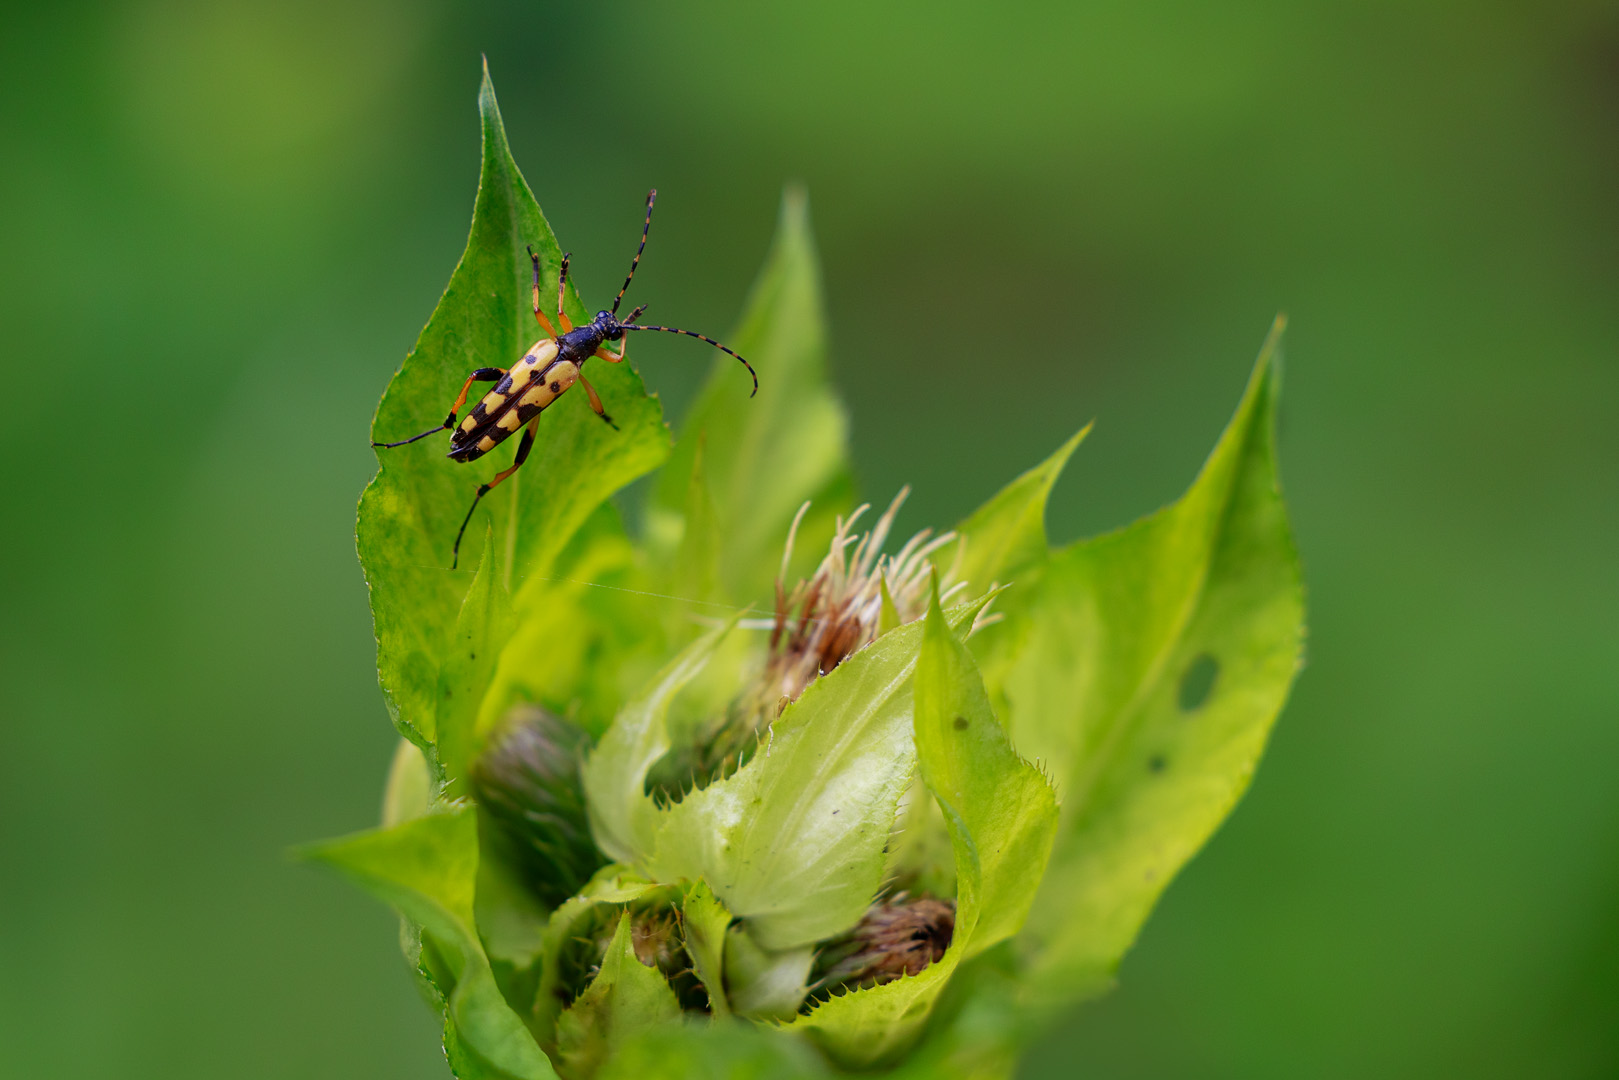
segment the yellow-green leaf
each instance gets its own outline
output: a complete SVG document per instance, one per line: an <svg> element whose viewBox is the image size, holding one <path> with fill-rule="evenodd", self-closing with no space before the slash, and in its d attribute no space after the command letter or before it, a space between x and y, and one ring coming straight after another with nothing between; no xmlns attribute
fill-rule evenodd
<svg viewBox="0 0 1619 1080"><path fill-rule="evenodd" d="M480 557L477 573L458 614L450 648L441 662L435 732L436 758L450 798L464 793L461 783L468 763L477 751L478 734L475 729L480 708L495 671L497 659L511 634L512 622L509 597L501 581L499 556L495 545L486 542ZM492 525L485 534L492 536Z"/></svg>
<svg viewBox="0 0 1619 1080"><path fill-rule="evenodd" d="M1303 656L1303 601L1299 567L1278 484L1274 442L1281 321L1261 353L1237 412L1196 481L1177 503L1120 531L1054 553L1029 612L1029 640L1005 678L1012 736L1021 751L1046 760L1062 796L1062 824L1051 862L1024 935L1025 952L1043 996L1057 1001L1102 990L1166 884L1223 820L1247 786Z"/></svg>
<svg viewBox="0 0 1619 1080"><path fill-rule="evenodd" d="M681 1013L679 1002L664 976L655 968L644 966L634 951L631 938L632 916L627 912L621 916L599 970L589 986L558 1020L558 1055L570 1076L588 1079L611 1052L650 1028L679 1020Z"/></svg>
<svg viewBox="0 0 1619 1080"><path fill-rule="evenodd" d="M927 615L915 679L914 735L921 775L943 813L956 859L957 896L954 935L943 957L914 976L830 998L792 1025L812 1032L837 1062L849 1068L870 1068L893 1060L916 1040L944 986L959 965L1019 930L1031 899L1030 883L1038 880L1047 860L1058 819L1055 797L1045 778L1013 751L994 713L972 657L948 626L935 593Z"/></svg>
<svg viewBox="0 0 1619 1080"><path fill-rule="evenodd" d="M461 1080L555 1080L555 1072L527 1028L502 996L476 931L473 912L479 859L474 810L466 805L429 814L386 829L375 830L313 846L305 851L306 856L331 865L392 906L422 929L424 952L429 946L444 966L445 1046Z"/></svg>
<svg viewBox="0 0 1619 1080"><path fill-rule="evenodd" d="M361 499L356 540L371 595L380 680L392 715L402 733L427 750L432 738L440 668L472 573L450 571L452 541L478 486L506 465L517 438L465 467L447 459L445 436L433 436L400 448L377 451L381 469ZM478 98L482 124L482 168L468 244L434 313L380 402L370 433L374 441L397 441L441 423L467 375L479 367L509 367L543 334L532 315L530 262L525 247L531 244L543 262L542 295L554 296L561 249L510 153L487 70ZM594 364L589 374L619 426L615 432L594 415L583 393L566 394L543 414L533 452L523 468L481 502L478 514L492 524L520 608L549 566L589 514L613 492L661 463L669 448L659 409L630 365ZM486 528L475 522L468 530L461 560L471 566L480 557ZM567 311L582 320L584 308L570 289Z"/></svg>
<svg viewBox="0 0 1619 1080"><path fill-rule="evenodd" d="M731 915L718 901L706 883L698 880L687 888L682 903L681 927L685 946L697 978L708 996L712 1015L726 1018L730 1013L724 982L724 950L727 930L731 922Z"/></svg>
<svg viewBox="0 0 1619 1080"><path fill-rule="evenodd" d="M587 797L592 831L598 845L609 857L629 864L644 861L652 853L660 816L652 797L645 792L645 779L651 768L670 748L666 719L672 699L704 668L736 620L732 619L686 648L660 672L640 698L626 705L583 766L582 777Z"/></svg>
<svg viewBox="0 0 1619 1080"><path fill-rule="evenodd" d="M656 529L679 535L698 442L704 442L704 467L721 545L718 567L727 599L744 604L770 595L788 526L803 500L814 500L814 508L799 528L799 552L821 552L831 537L833 515L845 509L851 492L846 459L848 417L826 380L827 333L819 263L809 225L807 198L801 190L789 189L784 195L776 237L740 324L726 343L750 360L760 376L758 394L750 400L751 380L733 358L717 353L703 391L685 421L675 453L662 475L650 509Z"/></svg>

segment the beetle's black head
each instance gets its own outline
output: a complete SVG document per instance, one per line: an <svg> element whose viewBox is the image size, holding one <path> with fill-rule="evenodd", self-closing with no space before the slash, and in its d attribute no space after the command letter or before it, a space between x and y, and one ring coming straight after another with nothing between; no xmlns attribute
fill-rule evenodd
<svg viewBox="0 0 1619 1080"><path fill-rule="evenodd" d="M623 326L612 312L606 310L602 310L597 312L593 319L593 323L603 334L606 339L612 341L620 340L624 333Z"/></svg>

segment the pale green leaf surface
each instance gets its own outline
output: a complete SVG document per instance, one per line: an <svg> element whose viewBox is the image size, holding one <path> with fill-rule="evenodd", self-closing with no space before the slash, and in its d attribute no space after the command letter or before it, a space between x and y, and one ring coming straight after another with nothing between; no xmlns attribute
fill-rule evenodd
<svg viewBox="0 0 1619 1080"><path fill-rule="evenodd" d="M632 917L626 912L620 919L594 980L558 1019L558 1057L572 1076L589 1077L609 1054L648 1029L680 1020L680 1004L662 973L641 963L635 953L631 938Z"/></svg>
<svg viewBox="0 0 1619 1080"><path fill-rule="evenodd" d="M448 797L460 796L465 770L477 747L476 720L496 668L497 658L512 632L512 616L509 597L501 581L500 560L496 545L486 542L479 560L478 569L458 614L450 649L441 661L435 742L437 760ZM486 529L486 540L493 535L492 525Z"/></svg>
<svg viewBox="0 0 1619 1080"><path fill-rule="evenodd" d="M1020 999L1018 971L1009 942L962 963L939 995L919 1042L906 1053L897 1067L885 1074L891 1080L1010 1080L1015 1075L1019 1052L1030 1036L1041 1030Z"/></svg>
<svg viewBox="0 0 1619 1080"><path fill-rule="evenodd" d="M742 604L770 595L788 526L803 500L814 500L814 509L799 528L800 553L822 552L831 535L833 514L844 509L851 490L846 461L848 417L826 380L827 337L818 258L810 230L807 199L801 190L789 189L784 195L776 237L738 327L726 343L751 361L759 374L759 393L750 400L751 381L736 360L717 353L703 391L683 424L675 454L661 476L651 507L652 515L678 519L685 513L688 480L699 441L706 440L704 467L722 545L718 566L727 598Z"/></svg>
<svg viewBox="0 0 1619 1080"><path fill-rule="evenodd" d="M1055 1001L1103 990L1165 885L1218 826L1245 790L1302 659L1303 603L1299 565L1279 489L1274 442L1280 320L1256 363L1242 403L1196 481L1179 502L1125 529L1055 553L1030 620L1036 630L1007 680L1014 737L1023 751L1042 753L1053 769L1063 798L1062 828L1023 941L1044 998ZM1198 669L1216 674L1204 701L1188 699Z"/></svg>
<svg viewBox="0 0 1619 1080"><path fill-rule="evenodd" d="M535 703L573 721L597 738L603 733L625 700L639 690L666 660L669 650L661 632L662 601L644 594L649 586L614 505L604 503L581 528L548 581L535 591L519 615L479 714L478 729L481 735L497 725L515 703Z"/></svg>
<svg viewBox="0 0 1619 1080"><path fill-rule="evenodd" d="M1049 561L1045 516L1051 490L1077 447L1092 429L1086 425L1043 462L1016 478L955 528L961 539L956 547L942 550L935 564L952 567L953 575L978 589L992 582L1012 585L995 608L1001 620L975 635L972 647L998 716L1006 724L1009 712L1004 695L1006 673L1028 642L1030 607Z"/></svg>
<svg viewBox="0 0 1619 1080"><path fill-rule="evenodd" d="M387 829L374 830L307 848L306 855L335 867L419 926L446 970L435 984L445 995L447 1052L461 1064L463 1080L552 1080L556 1075L528 1029L504 1000L474 927L475 885L479 861L474 813L470 807L458 807L429 814Z"/></svg>
<svg viewBox="0 0 1619 1080"><path fill-rule="evenodd" d="M671 699L700 673L734 624L736 619L708 633L682 651L656 677L640 698L626 705L584 763L582 774L592 831L599 847L611 858L628 864L643 861L653 849L660 816L656 805L645 789L646 777L652 766L671 748L666 721Z"/></svg>
<svg viewBox="0 0 1619 1080"><path fill-rule="evenodd" d="M689 886L685 892L682 904L681 927L685 946L697 978L708 995L712 1014L722 1018L731 1015L725 991L724 960L726 933L731 921L731 915L718 901L706 883L699 881Z"/></svg>
<svg viewBox="0 0 1619 1080"><path fill-rule="evenodd" d="M915 680L914 734L921 774L943 813L956 857L957 905L954 935L945 955L917 975L832 997L792 1025L812 1032L835 1060L849 1068L868 1068L894 1059L916 1039L943 987L959 964L1017 932L1029 907L1031 882L1038 880L1048 858L1058 818L1056 799L1046 779L1013 750L995 716L971 655L948 626L935 594L926 618Z"/></svg>
<svg viewBox="0 0 1619 1080"><path fill-rule="evenodd" d="M597 1080L810 1080L832 1076L813 1050L798 1040L784 1039L772 1032L739 1022L691 1022L666 1026L645 1033L615 1053L597 1075Z"/></svg>
<svg viewBox="0 0 1619 1080"><path fill-rule="evenodd" d="M720 571L720 561L724 544L705 473L706 457L706 437L700 435L691 459L684 513L684 527L668 583L670 593L691 600L704 601L716 598Z"/></svg>
<svg viewBox="0 0 1619 1080"><path fill-rule="evenodd" d="M788 1020L796 1014L808 990L808 982L815 956L815 947L807 945L776 951L761 948L743 925L734 925L728 929L724 957L726 986L732 1008L738 1015L757 1020Z"/></svg>
<svg viewBox="0 0 1619 1080"><path fill-rule="evenodd" d="M517 438L467 467L446 459L446 437L436 436L402 448L377 451L381 468L361 499L356 541L370 591L381 683L392 715L401 732L424 747L432 737L439 670L471 574L449 571L452 540L477 486L505 464ZM511 157L487 71L478 99L482 121L482 169L467 247L425 329L381 400L372 427L372 439L388 442L416 434L442 421L468 373L479 366L509 367L543 334L531 315L531 268L524 246L531 243L543 262L542 295L554 296L561 253L557 241ZM657 466L668 453L668 440L659 409L630 365L601 363L588 372L620 429L614 432L594 415L583 393L566 394L542 416L533 453L524 467L480 504L479 514L492 521L513 580L544 575L558 552L595 507L624 484ZM473 523L461 556L469 562L479 557L484 530ZM577 320L585 310L570 289L567 310ZM519 588L518 606L528 598Z"/></svg>
<svg viewBox="0 0 1619 1080"><path fill-rule="evenodd" d="M880 885L886 845L900 799L914 767L911 681L923 628L913 623L884 635L811 684L774 722L766 739L745 765L728 777L691 794L664 813L649 870L661 880L705 879L728 910L745 920L751 937L765 950L780 951L810 944L846 930L858 921ZM952 608L951 624L968 626L987 598Z"/></svg>
<svg viewBox="0 0 1619 1080"><path fill-rule="evenodd" d="M391 762L384 792L381 823L385 828L422 816L428 812L433 798L432 782L429 768L420 748L410 741L401 737L398 742Z"/></svg>

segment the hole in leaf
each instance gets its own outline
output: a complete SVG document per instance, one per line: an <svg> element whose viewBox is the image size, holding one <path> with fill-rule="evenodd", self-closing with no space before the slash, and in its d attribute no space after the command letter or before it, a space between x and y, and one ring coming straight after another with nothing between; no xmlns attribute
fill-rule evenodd
<svg viewBox="0 0 1619 1080"><path fill-rule="evenodd" d="M1220 668L1219 661L1207 652L1196 657L1188 667L1180 683L1178 697L1179 707L1186 712L1195 711L1204 705L1210 696L1218 676Z"/></svg>

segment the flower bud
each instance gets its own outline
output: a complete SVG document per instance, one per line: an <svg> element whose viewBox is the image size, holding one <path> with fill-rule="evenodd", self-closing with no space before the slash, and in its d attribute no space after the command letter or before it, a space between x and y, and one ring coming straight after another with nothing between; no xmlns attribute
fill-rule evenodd
<svg viewBox="0 0 1619 1080"><path fill-rule="evenodd" d="M817 990L866 988L916 974L943 956L952 939L955 922L955 901L920 898L910 900L902 893L872 906L853 931L826 947L818 960Z"/></svg>
<svg viewBox="0 0 1619 1080"><path fill-rule="evenodd" d="M591 837L579 771L581 757L589 742L586 732L538 707L524 706L513 711L469 770L470 791L482 810L507 839L532 888L544 902L553 907L576 893L605 861Z"/></svg>

